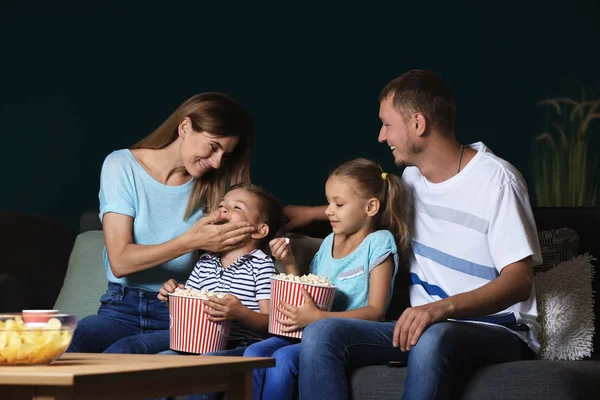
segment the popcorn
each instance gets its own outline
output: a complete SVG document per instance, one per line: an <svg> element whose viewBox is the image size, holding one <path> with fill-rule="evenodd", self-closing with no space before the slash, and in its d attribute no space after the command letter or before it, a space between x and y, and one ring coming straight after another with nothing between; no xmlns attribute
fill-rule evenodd
<svg viewBox="0 0 600 400"><path fill-rule="evenodd" d="M286 281L291 281L301 283L323 286L332 287L334 286L332 282L327 278L321 277L317 275L310 273L308 275L298 276L291 274L280 273L271 277L274 279Z"/></svg>
<svg viewBox="0 0 600 400"><path fill-rule="evenodd" d="M176 288L173 294L172 292L171 295L186 297L198 298L203 300L207 300L210 297L224 298L227 293L219 292L212 292L205 289L199 290L194 288L190 287L184 289Z"/></svg>

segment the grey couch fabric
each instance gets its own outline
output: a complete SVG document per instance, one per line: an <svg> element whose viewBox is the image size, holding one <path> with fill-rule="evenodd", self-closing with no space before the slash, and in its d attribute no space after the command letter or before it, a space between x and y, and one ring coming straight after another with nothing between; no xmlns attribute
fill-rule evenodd
<svg viewBox="0 0 600 400"><path fill-rule="evenodd" d="M557 361L534 360L493 365L479 370L467 379L467 383L458 389L455 398L466 400L555 400L598 399L600 395L600 361L589 360L579 361ZM358 368L350 373L352 398L364 400L371 399L400 399L403 390L406 373L406 368L391 368L387 366L370 366Z"/></svg>
<svg viewBox="0 0 600 400"><path fill-rule="evenodd" d="M470 400L481 399L491 400L502 399L510 400L525 399L531 400L536 399L560 399L564 400L575 399L598 399L600 383L600 361L585 360L581 361L556 361L535 360L531 361L514 362L490 366L477 371L469 380L463 391L461 398Z"/></svg>

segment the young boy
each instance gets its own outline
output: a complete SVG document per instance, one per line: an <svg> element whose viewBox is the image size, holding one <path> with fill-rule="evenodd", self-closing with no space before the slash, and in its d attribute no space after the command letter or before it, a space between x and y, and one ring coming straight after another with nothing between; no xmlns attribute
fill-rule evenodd
<svg viewBox="0 0 600 400"><path fill-rule="evenodd" d="M275 198L261 187L250 184L239 184L231 187L219 205L218 211L220 215L217 223L246 221L256 226L256 232L234 249L218 254L209 252L202 255L184 286L172 279L164 283L158 295L159 300L167 302L169 293L173 293L176 287L227 293L223 298L212 297L205 303L213 309L208 312L211 320L217 322L228 320L233 321L226 350L205 355L218 355L241 356L248 345L262 339L267 332L270 295L271 295L270 278L276 271L272 259L261 250L271 240L282 225L283 215L281 206ZM165 341L165 349L169 349L169 338L168 334L160 336L156 339ZM166 351L160 354L179 354L172 351Z"/></svg>

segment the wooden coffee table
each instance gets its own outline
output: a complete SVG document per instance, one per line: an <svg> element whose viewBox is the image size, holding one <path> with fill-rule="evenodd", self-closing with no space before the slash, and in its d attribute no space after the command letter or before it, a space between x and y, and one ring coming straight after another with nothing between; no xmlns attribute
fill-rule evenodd
<svg viewBox="0 0 600 400"><path fill-rule="evenodd" d="M34 399L38 400L67 399L143 399L210 392L227 392L227 399L252 399L252 370L258 368L267 368L275 365L274 358L190 356L67 353L50 366L0 366L0 399Z"/></svg>

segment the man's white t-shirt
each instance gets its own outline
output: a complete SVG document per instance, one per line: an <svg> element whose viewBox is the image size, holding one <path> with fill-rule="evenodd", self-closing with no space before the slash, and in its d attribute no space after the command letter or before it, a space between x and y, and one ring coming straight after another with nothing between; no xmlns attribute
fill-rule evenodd
<svg viewBox="0 0 600 400"><path fill-rule="evenodd" d="M496 156L481 142L468 145L478 153L457 175L446 181L436 184L427 181L416 167L407 167L404 171L403 178L409 190L409 200L414 207L409 217L411 237L410 274L411 278L410 299L412 306L418 306L479 288L497 277L505 266L532 255L534 265L541 262L541 254L535 222L533 217L526 185L522 176L510 163ZM536 320L537 308L534 287L528 300L516 304L501 312L485 317L464 319L460 321L499 325L521 337L536 354L540 347L537 337L540 327Z"/></svg>

